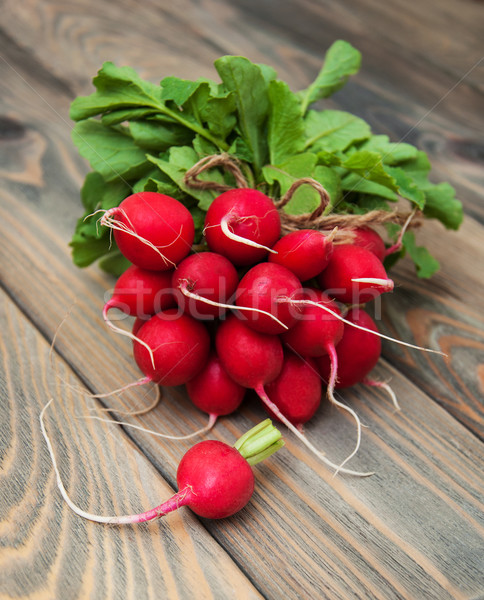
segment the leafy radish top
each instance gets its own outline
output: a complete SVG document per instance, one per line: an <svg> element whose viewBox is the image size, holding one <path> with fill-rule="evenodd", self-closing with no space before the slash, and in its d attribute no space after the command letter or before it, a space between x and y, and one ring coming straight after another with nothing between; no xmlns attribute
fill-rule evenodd
<svg viewBox="0 0 484 600"><path fill-rule="evenodd" d="M386 135L373 135L368 124L358 116L318 104L318 109L310 108L316 101L324 100L343 87L349 76L358 72L361 54L348 43L340 40L328 49L322 69L313 83L300 92L293 92L271 67L253 63L241 56L223 56L214 63L220 82L200 78L196 82L167 76L158 84L141 79L134 69L106 62L92 81L97 91L89 96L75 99L71 107L71 117L76 123L72 137L81 155L89 161L93 170L87 176L81 193L86 215L111 209L134 192L158 192L179 199L192 213L198 242L202 234L205 214L218 192L200 185L187 186L184 174L204 156L226 154L238 161L250 187L255 188L272 198L280 198L297 178L311 177L324 186L331 198L325 213L362 215L374 209L389 210L397 199L403 198L429 218L438 218L448 229L457 229L462 221L462 207L448 183L432 184L429 179L430 163L425 153L407 143L391 142ZM83 267L102 257L101 267L118 275L128 265L110 239L108 228L97 227L98 216L80 218L71 243L74 263ZM417 246L413 231L404 234L401 249L387 258L386 267L407 252L414 261L420 277L430 277L438 268L438 263L425 248ZM314 189L304 186L296 192L284 210L291 214L311 213L318 205L319 197ZM234 187L233 174L215 168L200 175L198 180L208 180ZM397 240L400 226L388 225L389 244Z"/></svg>

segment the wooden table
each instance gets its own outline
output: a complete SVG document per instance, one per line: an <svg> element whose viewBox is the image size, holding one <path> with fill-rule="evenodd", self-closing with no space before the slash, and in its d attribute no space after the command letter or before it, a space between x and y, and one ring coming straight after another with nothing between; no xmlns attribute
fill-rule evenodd
<svg viewBox="0 0 484 600"><path fill-rule="evenodd" d="M199 1L71 0L63 2L3 0L1 29L0 198L0 364L0 598L197 598L379 598L484 598L483 488L484 298L484 169L483 5L471 0L421 0L414 4L397 0L291 0ZM134 430L76 418L99 405L86 394L108 391L140 376L130 356L130 344L102 326L102 300L114 281L95 266L82 271L72 266L68 244L79 210L79 189L88 167L71 144L68 108L74 96L92 91L90 80L105 59L132 66L154 82L171 73L185 78L216 77L212 62L221 54L241 54L273 66L294 89L305 87L319 70L325 50L337 38L348 40L364 53L362 70L329 104L364 117L377 132L408 141L427 151L433 164L432 179L453 183L468 215L459 232L447 232L437 223L429 222L418 237L442 263L441 271L429 281L419 281L406 259L393 272L397 290L384 299L382 330L410 342L442 349L447 359L387 343L375 376L390 380L403 409L397 414L383 393L356 385L342 396L360 415L365 425L361 450L350 466L377 473L366 479L332 475L289 433L285 449L256 468L256 491L250 504L235 517L220 521L202 520L185 508L160 521L140 526L114 527L87 522L72 513L61 498L38 422L39 411L50 397L56 399L47 419L64 482L75 502L93 513L120 514L149 508L173 493L177 462L192 442L168 442ZM355 438L354 423L339 411L325 407L306 428L307 435L335 461L343 459ZM182 393L169 394L155 411L131 422L178 436L203 426L206 416L192 408ZM212 437L230 442L266 415L253 399L238 414L219 420ZM138 406L147 401L142 392L104 400L117 406ZM68 312L50 356L49 348L57 328Z"/></svg>

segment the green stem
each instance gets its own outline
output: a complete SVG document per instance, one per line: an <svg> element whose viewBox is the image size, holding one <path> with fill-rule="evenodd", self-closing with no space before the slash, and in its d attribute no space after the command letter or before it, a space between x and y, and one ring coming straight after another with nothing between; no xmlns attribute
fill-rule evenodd
<svg viewBox="0 0 484 600"><path fill-rule="evenodd" d="M220 139L211 135L204 127L196 123L193 123L183 118L180 114L164 105L159 105L158 109L161 113L166 114L186 127L197 133L224 151L228 151L229 147L227 143Z"/></svg>
<svg viewBox="0 0 484 600"><path fill-rule="evenodd" d="M257 464L271 455L281 448L284 444L281 433L272 423L270 419L266 419L251 429L237 440L234 446L247 461L251 465Z"/></svg>

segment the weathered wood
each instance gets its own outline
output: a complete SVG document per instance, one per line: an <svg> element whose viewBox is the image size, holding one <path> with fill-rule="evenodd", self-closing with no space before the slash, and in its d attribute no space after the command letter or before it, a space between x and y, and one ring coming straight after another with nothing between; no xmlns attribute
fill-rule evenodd
<svg viewBox="0 0 484 600"><path fill-rule="evenodd" d="M481 64L452 90L480 50L479 3L426 0L411 8L398 0L319 3L312 0L265 2L180 1L175 3L91 2L15 2L3 2L0 121L0 283L24 316L3 297L3 320L16 338L3 337L2 358L6 376L0 389L4 426L0 438L8 443L0 475L10 483L0 488L1 531L8 536L1 557L1 595L44 597L166 597L242 597L260 592L267 598L476 598L483 591L483 446L474 435L482 432L483 322L479 311L484 285L478 269L483 261L482 154L482 90L480 84ZM104 329L100 316L103 294L114 282L94 267L82 272L72 267L66 246L79 211L78 192L86 167L69 140L68 104L75 94L91 92L90 79L105 59L132 66L154 81L172 73L184 77L214 76L212 61L224 53L243 54L274 66L295 88L306 86L319 68L324 50L337 36L349 40L364 52L363 70L329 105L361 114L378 131L416 144L430 153L435 180L449 179L458 189L470 218L459 233L445 233L439 224L428 224L418 235L442 263L442 272L429 282L418 283L407 261L395 269L396 292L385 300L382 325L387 333L450 353L446 360L384 344L385 358L375 376L391 379L403 410L396 415L384 394L358 386L340 393L364 419L363 446L351 467L378 471L366 480L334 477L288 434L286 448L256 469L257 487L252 503L234 518L218 522L198 521L186 510L172 520L144 528L107 529L80 521L60 502L35 418L47 390L54 389L65 403L48 421L59 428L54 437L70 489L81 483L98 496L75 496L98 510L127 510L167 496L179 458L192 442L168 443L132 430L91 422L69 422L71 404L85 407L82 390L105 392L140 376L130 357L130 344ZM307 428L308 437L334 461L343 459L354 441L354 422L325 406ZM132 421L174 435L194 431L206 422L180 390L174 390L153 413ZM254 399L237 414L220 420L212 434L228 442L266 415ZM81 389L77 392L53 379L46 357L48 344L69 308L73 309L58 333L56 348L67 363L56 360L56 373ZM104 400L114 406L138 406L148 400L140 390ZM37 516L15 526L12 511L16 501ZM35 405L13 403L10 388L23 398L35 397ZM142 491L132 485L134 471L145 483ZM186 562L175 563L176 551L187 550ZM226 577L220 581L219 563L229 566ZM36 544L36 535L47 535L49 543ZM199 567L193 574L187 572L193 559ZM82 568L71 558L82 557ZM12 530L16 549L12 559ZM160 552L155 562L151 548ZM44 502L34 505L38 493Z"/></svg>
<svg viewBox="0 0 484 600"><path fill-rule="evenodd" d="M46 414L46 425L56 453L63 481L73 500L85 510L99 514L128 514L152 508L174 492L135 445L115 427L91 421L77 419L76 415L88 413L89 404L67 386L81 385L70 369L54 356L50 361L48 343L1 291L0 296L0 325L2 333L0 348L1 375L0 446L0 597L59 598L127 598L193 598L195 589L197 598L260 598L259 594L227 554L211 537L187 509L161 520L140 526L116 527L87 522L71 512L60 496L46 446L39 427L39 411L50 397L55 402Z"/></svg>

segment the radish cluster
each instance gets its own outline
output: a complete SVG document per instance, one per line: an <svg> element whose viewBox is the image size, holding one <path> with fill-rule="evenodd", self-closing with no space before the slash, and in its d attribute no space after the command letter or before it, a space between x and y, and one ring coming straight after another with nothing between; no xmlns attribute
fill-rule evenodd
<svg viewBox="0 0 484 600"><path fill-rule="evenodd" d="M134 264L120 278L102 314L109 325L108 310L115 307L136 318L132 333L134 358L144 377L141 381L164 386L184 385L194 404L213 418L229 414L240 406L247 389L255 390L272 416L284 422L311 450L332 467L340 469L315 448L302 433L302 426L317 412L324 387L330 401L346 410L357 420L359 444L360 422L352 409L335 399L334 389L368 381L368 374L379 359L381 348L376 325L361 305L394 288L382 264L385 246L376 232L366 229L353 231L355 243L338 245L320 231L304 229L281 236L280 214L269 197L254 189L234 189L222 193L213 201L206 215L204 234L208 251L193 253L194 225L190 212L178 201L162 194L145 192L134 194L103 215L101 224L112 228L120 251Z"/></svg>

